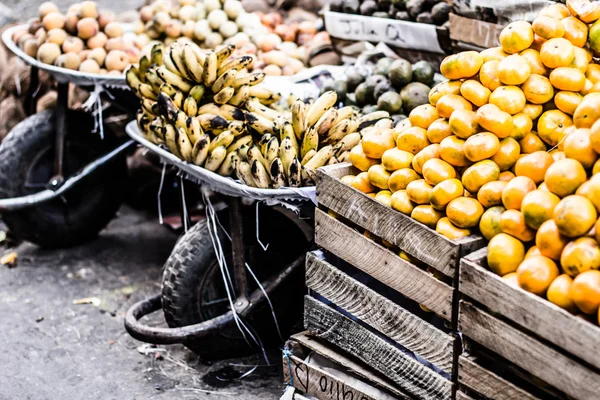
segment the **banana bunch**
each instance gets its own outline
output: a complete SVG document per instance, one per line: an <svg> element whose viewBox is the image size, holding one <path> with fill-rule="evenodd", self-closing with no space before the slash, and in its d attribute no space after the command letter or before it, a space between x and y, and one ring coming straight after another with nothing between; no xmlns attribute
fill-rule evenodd
<svg viewBox="0 0 600 400"><path fill-rule="evenodd" d="M234 46L226 46L217 50L205 52L196 45L188 42L176 42L167 47L157 43L151 50L150 57L142 57L139 64L131 66L126 73L127 83L141 100L141 107L137 116L138 125L148 140L156 144L163 145L179 158L224 176L235 176L248 186L263 188L296 187L314 184L315 170L321 166L347 161L350 150L361 141L360 130L377 123L391 122L388 112L377 112L362 117L351 107L336 108L337 96L332 90L323 94L310 105L299 99L293 102L290 111L280 111L275 104L282 97L260 85L266 76L261 73L249 73L245 70L254 62L251 56L231 58Z"/></svg>

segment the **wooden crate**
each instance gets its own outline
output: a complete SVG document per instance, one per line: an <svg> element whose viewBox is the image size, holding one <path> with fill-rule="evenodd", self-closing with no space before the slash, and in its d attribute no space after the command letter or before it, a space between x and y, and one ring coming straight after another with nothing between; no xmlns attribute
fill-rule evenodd
<svg viewBox="0 0 600 400"><path fill-rule="evenodd" d="M600 327L573 315L540 297L509 285L497 275L487 269L485 248L464 258L461 262L460 270L459 289L463 296L459 309L459 329L465 336L519 367L528 373L575 399L592 399L600 397ZM466 365L461 358L459 377ZM499 399L509 398L505 396Z"/></svg>

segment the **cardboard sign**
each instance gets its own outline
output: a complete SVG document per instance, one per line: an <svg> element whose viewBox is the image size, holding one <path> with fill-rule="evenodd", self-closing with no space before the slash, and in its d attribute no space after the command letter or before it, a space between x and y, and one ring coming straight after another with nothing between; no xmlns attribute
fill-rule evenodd
<svg viewBox="0 0 600 400"><path fill-rule="evenodd" d="M383 42L401 48L419 50L443 54L444 52L439 44L437 30L435 25L373 17L369 17L358 15L333 12L325 12L325 26L328 33L335 38L350 40L375 42L376 43Z"/></svg>

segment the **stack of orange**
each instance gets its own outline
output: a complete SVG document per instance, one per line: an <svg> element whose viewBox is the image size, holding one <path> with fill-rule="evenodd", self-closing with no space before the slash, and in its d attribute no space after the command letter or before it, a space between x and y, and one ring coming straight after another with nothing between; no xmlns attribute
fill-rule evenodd
<svg viewBox="0 0 600 400"><path fill-rule="evenodd" d="M394 129L372 127L362 130L362 142L351 151L350 160L362 173L342 179L364 193L453 239L471 235L476 228L489 240L488 261L490 268L511 282L568 310L593 315L600 320L600 224L597 220L600 204L600 166L600 66L593 63L591 48L600 50L600 4L582 0L568 0L566 5L554 4L543 9L532 24L523 21L510 23L500 34L501 46L480 52L468 51L447 57L441 65L441 72L448 80L434 87L429 94L430 103L416 108Z"/></svg>

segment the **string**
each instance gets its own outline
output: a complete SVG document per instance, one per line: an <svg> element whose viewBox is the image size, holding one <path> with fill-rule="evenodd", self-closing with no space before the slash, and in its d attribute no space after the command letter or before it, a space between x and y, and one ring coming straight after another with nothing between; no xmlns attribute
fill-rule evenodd
<svg viewBox="0 0 600 400"><path fill-rule="evenodd" d="M267 251L269 244L268 242L265 246L260 239L259 234L259 206L260 202L257 201L256 204L255 212L256 224L256 239L260 246L262 247L263 251Z"/></svg>
<svg viewBox="0 0 600 400"><path fill-rule="evenodd" d="M163 187L165 177L166 169L166 163L163 162L163 166L161 176L157 197L158 212L159 218L159 224L163 225L164 222L163 219L161 201L161 195Z"/></svg>
<svg viewBox="0 0 600 400"><path fill-rule="evenodd" d="M181 197L183 212L183 222L184 230L187 234L188 228L189 230L188 221L189 217L187 208L185 194L184 185L184 181L183 177L180 176L180 181Z"/></svg>

